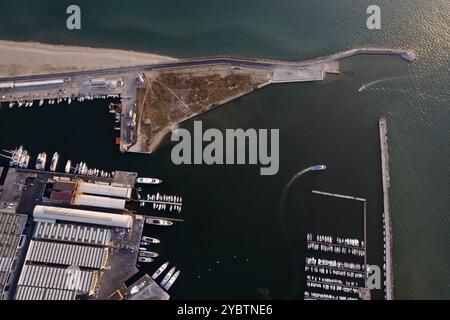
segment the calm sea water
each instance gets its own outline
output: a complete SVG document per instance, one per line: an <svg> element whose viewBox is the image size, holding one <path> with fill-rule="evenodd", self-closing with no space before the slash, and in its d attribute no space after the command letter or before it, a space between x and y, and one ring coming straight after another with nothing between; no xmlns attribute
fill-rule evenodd
<svg viewBox="0 0 450 320"><path fill-rule="evenodd" d="M381 264L381 184L377 118L382 115L388 118L391 164L392 209L394 228L395 288L396 298L450 298L450 228L449 161L450 153L449 66L450 38L448 22L450 6L447 0L377 1L382 9L382 30L372 31L365 29L366 9L371 1L360 0L324 1L202 1L135 1L130 4L122 1L77 1L82 9L82 30L72 32L65 29L65 9L70 1L13 1L2 7L0 38L132 49L182 57L224 54L290 59L308 58L358 46L402 47L416 49L419 60L410 65L395 57L357 57L344 61L341 75L329 77L322 83L274 85L237 100L201 117L205 128L280 128L280 174L270 177L260 177L258 167L238 166L173 166L170 161L171 144L166 143L153 155L120 155L113 141L113 120L106 111L107 104L97 102L32 109L3 110L0 115L0 148L24 144L32 153L57 151L74 161L86 161L94 167L139 171L141 175L159 176L168 182L160 188L147 190L181 194L186 204L181 215L186 222L165 230L147 228L146 232L160 238L161 261L170 260L183 271L173 290L174 298L300 298L303 284L304 235L320 221L325 231L333 229L336 210L348 210L335 203L319 207L330 217L322 221L312 215L316 207L310 203L312 188L362 196L368 199L368 241L369 263ZM305 167L317 163L325 163L329 168L326 173L308 177L293 185L280 214L276 211L282 188L294 174ZM356 233L361 232L361 222L346 219L342 224L349 224ZM385 79L359 94L358 89L362 84ZM141 272L153 272L156 264ZM192 129L192 121L184 125Z"/></svg>

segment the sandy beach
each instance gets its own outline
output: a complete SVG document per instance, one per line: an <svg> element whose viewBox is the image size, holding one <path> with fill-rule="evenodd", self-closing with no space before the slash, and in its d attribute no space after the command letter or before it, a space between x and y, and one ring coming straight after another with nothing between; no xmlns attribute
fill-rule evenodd
<svg viewBox="0 0 450 320"><path fill-rule="evenodd" d="M0 77L18 76L25 75L53 73L68 71L95 69L100 69L114 67L128 66L157 63L177 60L175 58L147 53L115 49L106 49L75 46L55 45L44 44L35 42L20 42L0 40Z"/></svg>

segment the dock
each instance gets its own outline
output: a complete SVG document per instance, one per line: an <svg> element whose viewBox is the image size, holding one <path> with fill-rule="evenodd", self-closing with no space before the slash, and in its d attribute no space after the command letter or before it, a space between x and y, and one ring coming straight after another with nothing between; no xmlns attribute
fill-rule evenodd
<svg viewBox="0 0 450 320"><path fill-rule="evenodd" d="M382 175L383 195L384 219L384 226L385 234L384 239L386 250L385 258L386 268L386 300L394 300L394 279L393 260L392 229L392 220L390 208L390 202L389 198L390 184L389 159L387 129L387 120L383 117L379 119L379 125L380 145L381 153Z"/></svg>
<svg viewBox="0 0 450 320"><path fill-rule="evenodd" d="M368 265L367 258L367 199L359 197L352 196L333 193L315 190L314 189L311 193L324 196L332 197L340 199L351 200L361 202L363 205L363 209L364 231L364 249L365 253L364 262L366 266Z"/></svg>

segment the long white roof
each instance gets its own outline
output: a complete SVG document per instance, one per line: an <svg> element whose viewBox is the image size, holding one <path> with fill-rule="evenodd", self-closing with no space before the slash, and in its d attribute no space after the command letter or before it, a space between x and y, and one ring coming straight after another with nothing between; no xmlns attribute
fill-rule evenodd
<svg viewBox="0 0 450 320"><path fill-rule="evenodd" d="M78 191L83 193L95 195L100 195L120 198L129 199L131 196L131 188L127 187L114 186L108 185L98 184L94 183L80 182L78 185Z"/></svg>

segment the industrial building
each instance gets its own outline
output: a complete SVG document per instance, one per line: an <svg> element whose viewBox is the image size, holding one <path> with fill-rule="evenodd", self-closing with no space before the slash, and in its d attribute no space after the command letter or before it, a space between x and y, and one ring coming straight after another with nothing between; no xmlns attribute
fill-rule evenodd
<svg viewBox="0 0 450 320"><path fill-rule="evenodd" d="M52 222L61 221L67 221L88 224L100 225L113 227L130 228L132 224L132 217L129 215L125 215L92 211L67 208L56 207L37 205L33 211L33 216L36 221Z"/></svg>

